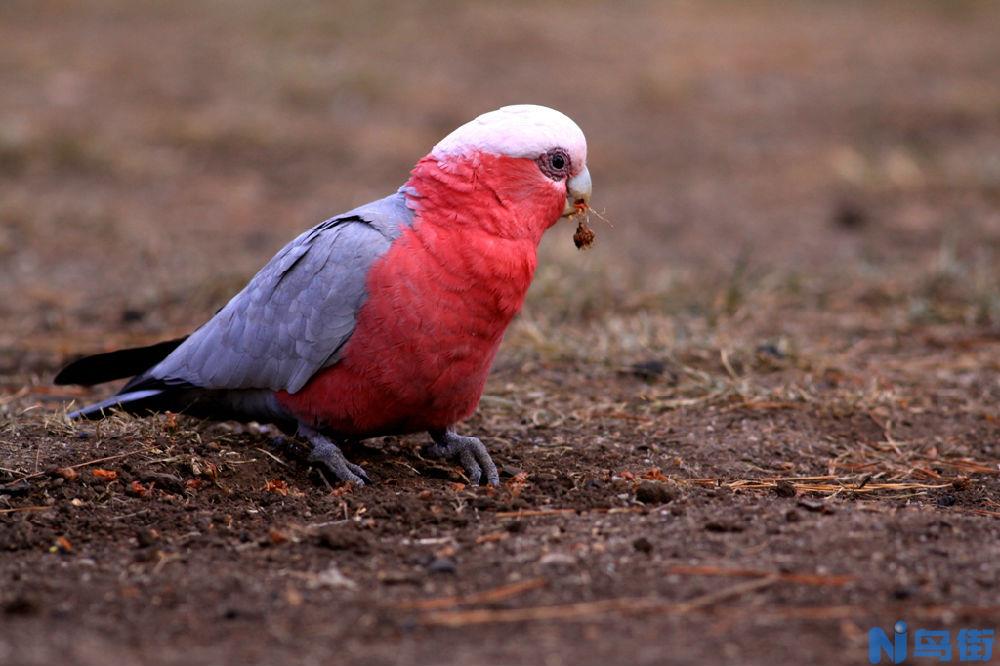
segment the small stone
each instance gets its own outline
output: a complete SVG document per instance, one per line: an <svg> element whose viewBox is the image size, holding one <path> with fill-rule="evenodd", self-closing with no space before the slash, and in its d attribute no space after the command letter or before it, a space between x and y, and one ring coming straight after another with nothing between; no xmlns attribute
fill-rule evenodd
<svg viewBox="0 0 1000 666"><path fill-rule="evenodd" d="M173 474L148 471L140 474L140 481L148 486L151 483L160 488L174 494L181 495L185 494L186 486L185 481L181 478Z"/></svg>
<svg viewBox="0 0 1000 666"><path fill-rule="evenodd" d="M577 563L577 558L568 553L556 551L556 552L545 553L539 560L539 564L547 566L569 566Z"/></svg>
<svg viewBox="0 0 1000 666"><path fill-rule="evenodd" d="M831 514L836 511L830 506L823 502L805 499L800 499L796 505L811 512L814 512L826 514Z"/></svg>
<svg viewBox="0 0 1000 666"><path fill-rule="evenodd" d="M633 548L637 551L648 555L653 551L653 544L645 537L639 537L632 542Z"/></svg>
<svg viewBox="0 0 1000 666"><path fill-rule="evenodd" d="M776 496L788 498L795 497L797 493L795 486L790 482L786 480L778 481L774 489Z"/></svg>
<svg viewBox="0 0 1000 666"><path fill-rule="evenodd" d="M357 584L345 576L335 565L331 564L327 569L317 574L308 580L307 585L310 589L316 589L324 587L331 588L342 588L352 590L357 589Z"/></svg>
<svg viewBox="0 0 1000 666"><path fill-rule="evenodd" d="M667 365L664 361L656 359L651 359L635 363L630 368L631 374L644 379L651 380L658 378L665 373L667 369Z"/></svg>
<svg viewBox="0 0 1000 666"><path fill-rule="evenodd" d="M665 504L676 498L676 492L665 484L656 482L645 481L641 483L636 491L636 500L645 504Z"/></svg>
<svg viewBox="0 0 1000 666"><path fill-rule="evenodd" d="M427 566L428 571L433 574L454 574L457 570L457 564L453 559L446 557L436 557Z"/></svg>
<svg viewBox="0 0 1000 666"><path fill-rule="evenodd" d="M786 358L787 354L782 349L780 345L773 342L767 342L757 346L755 350L757 354L780 360Z"/></svg>
<svg viewBox="0 0 1000 666"><path fill-rule="evenodd" d="M160 534L155 528L147 528L137 531L136 538L139 546L143 548L147 548L158 544L160 540Z"/></svg>
<svg viewBox="0 0 1000 666"><path fill-rule="evenodd" d="M523 473L523 469L519 467L511 465L504 465L500 471L501 477L508 478L513 478Z"/></svg>
<svg viewBox="0 0 1000 666"><path fill-rule="evenodd" d="M937 498L936 502L937 506L942 507L950 507L955 505L957 500L955 495L949 493L941 496Z"/></svg>

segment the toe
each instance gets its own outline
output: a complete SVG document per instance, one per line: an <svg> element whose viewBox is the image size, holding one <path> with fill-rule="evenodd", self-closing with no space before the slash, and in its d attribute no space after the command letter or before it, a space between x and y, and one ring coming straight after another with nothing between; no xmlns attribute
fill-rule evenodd
<svg viewBox="0 0 1000 666"><path fill-rule="evenodd" d="M336 459L332 460L323 460L319 461L327 468L338 481L343 482L348 482L358 486L362 486L366 485L366 481L371 482L364 470L358 466L348 462L343 459Z"/></svg>
<svg viewBox="0 0 1000 666"><path fill-rule="evenodd" d="M489 485L499 486L499 473L489 453L484 444L480 440L474 439L471 447L476 463L477 468L485 472L486 480Z"/></svg>
<svg viewBox="0 0 1000 666"><path fill-rule="evenodd" d="M469 479L470 484L475 486L479 485L482 475L482 470L475 456L469 450L464 450L460 456L460 461Z"/></svg>
<svg viewBox="0 0 1000 666"><path fill-rule="evenodd" d="M357 465L352 463L348 463L348 469L352 472L363 481L362 485L367 484L372 484L372 481L363 468Z"/></svg>
<svg viewBox="0 0 1000 666"><path fill-rule="evenodd" d="M485 473L488 485L499 486L499 474L497 468L488 453L484 453L484 455L480 458L479 463Z"/></svg>
<svg viewBox="0 0 1000 666"><path fill-rule="evenodd" d="M496 487L500 485L499 473L495 465L491 465L491 468L487 470L487 481L489 485Z"/></svg>
<svg viewBox="0 0 1000 666"><path fill-rule="evenodd" d="M350 483L357 486L365 486L366 484L365 480L359 475L349 469L344 469L341 473L337 473L337 477L342 481Z"/></svg>

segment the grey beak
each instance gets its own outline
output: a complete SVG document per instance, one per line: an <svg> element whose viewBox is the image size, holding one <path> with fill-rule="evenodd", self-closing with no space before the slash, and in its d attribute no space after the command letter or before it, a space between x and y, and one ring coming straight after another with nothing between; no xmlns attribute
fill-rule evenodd
<svg viewBox="0 0 1000 666"><path fill-rule="evenodd" d="M582 171L567 181L567 198L563 213L563 216L568 216L578 211L577 204L588 204L591 197L592 189L592 183L588 168L584 167Z"/></svg>

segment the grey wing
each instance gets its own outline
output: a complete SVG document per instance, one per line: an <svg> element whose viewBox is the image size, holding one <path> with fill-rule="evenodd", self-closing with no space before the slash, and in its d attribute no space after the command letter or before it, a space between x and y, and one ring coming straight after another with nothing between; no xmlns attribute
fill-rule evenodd
<svg viewBox="0 0 1000 666"><path fill-rule="evenodd" d="M357 313L366 298L366 280L371 265L387 251L406 225L412 224L412 213L407 207L402 191L329 220L302 234L278 252L226 306L159 364L146 373L144 377L170 384L181 384L212 389L266 389L298 392L318 370L334 364L354 329Z"/></svg>

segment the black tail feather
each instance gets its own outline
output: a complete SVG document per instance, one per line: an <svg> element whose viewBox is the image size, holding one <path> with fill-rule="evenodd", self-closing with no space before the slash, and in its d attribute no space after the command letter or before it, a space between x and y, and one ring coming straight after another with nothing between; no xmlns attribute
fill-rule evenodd
<svg viewBox="0 0 1000 666"><path fill-rule="evenodd" d="M121 350L88 356L75 360L62 369L53 381L58 385L75 384L89 386L140 374L161 361L187 339L185 337L163 342L148 346Z"/></svg>

